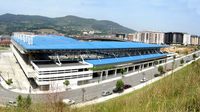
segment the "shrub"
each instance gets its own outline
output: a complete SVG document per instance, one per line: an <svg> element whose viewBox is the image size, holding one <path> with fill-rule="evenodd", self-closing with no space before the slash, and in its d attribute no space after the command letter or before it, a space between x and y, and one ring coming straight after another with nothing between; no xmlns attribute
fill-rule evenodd
<svg viewBox="0 0 200 112"><path fill-rule="evenodd" d="M158 69L158 73L159 71L161 75L162 74L164 73L164 69L163 66L159 66Z"/></svg>
<svg viewBox="0 0 200 112"><path fill-rule="evenodd" d="M67 80L66 80L62 83L66 86L67 86L71 83Z"/></svg>
<svg viewBox="0 0 200 112"><path fill-rule="evenodd" d="M118 90L123 89L124 86L124 82L122 80L118 80L116 83L116 87Z"/></svg>
<svg viewBox="0 0 200 112"><path fill-rule="evenodd" d="M123 67L121 70L120 68L120 72L123 78L125 71L125 70Z"/></svg>
<svg viewBox="0 0 200 112"><path fill-rule="evenodd" d="M194 60L197 58L196 54L193 54L192 56Z"/></svg>
<svg viewBox="0 0 200 112"><path fill-rule="evenodd" d="M9 79L5 82L9 85L11 85L13 83L12 79Z"/></svg>
<svg viewBox="0 0 200 112"><path fill-rule="evenodd" d="M28 109L29 109L32 103L32 100L29 94L26 98L23 98L20 94L17 98L17 105L20 109L21 108L25 109L23 108Z"/></svg>
<svg viewBox="0 0 200 112"><path fill-rule="evenodd" d="M185 62L184 61L182 58L180 61L181 65Z"/></svg>

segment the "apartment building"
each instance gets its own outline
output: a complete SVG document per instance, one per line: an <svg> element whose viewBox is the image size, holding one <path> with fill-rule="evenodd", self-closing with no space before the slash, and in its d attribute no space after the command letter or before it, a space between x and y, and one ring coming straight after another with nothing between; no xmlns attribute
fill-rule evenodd
<svg viewBox="0 0 200 112"><path fill-rule="evenodd" d="M164 33L162 32L155 32L147 31L144 31L140 32L135 32L137 33L130 34L127 36L128 40L134 41L136 42L140 42L154 44L163 44L164 42Z"/></svg>
<svg viewBox="0 0 200 112"><path fill-rule="evenodd" d="M199 45L199 37L196 35L191 35L191 45Z"/></svg>

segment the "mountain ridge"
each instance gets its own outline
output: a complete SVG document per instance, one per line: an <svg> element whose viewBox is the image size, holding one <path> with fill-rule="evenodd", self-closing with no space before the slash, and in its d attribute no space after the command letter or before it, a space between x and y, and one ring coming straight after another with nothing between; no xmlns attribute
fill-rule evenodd
<svg viewBox="0 0 200 112"><path fill-rule="evenodd" d="M98 31L104 33L102 34L119 33L130 33L135 32L135 30L125 27L115 22L108 20L99 20L91 18L85 18L72 15L70 15L62 17L54 17L54 18L37 15L31 15L15 14L5 13L7 14L0 15L0 34L11 34L12 32L21 31L34 31L40 29L53 29L58 32L61 33L63 33L67 35L80 34L84 31Z"/></svg>

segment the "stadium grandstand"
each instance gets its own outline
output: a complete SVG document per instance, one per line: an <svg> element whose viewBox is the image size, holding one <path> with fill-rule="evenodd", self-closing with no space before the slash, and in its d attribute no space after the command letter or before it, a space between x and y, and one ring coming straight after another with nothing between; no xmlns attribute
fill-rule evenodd
<svg viewBox="0 0 200 112"><path fill-rule="evenodd" d="M68 37L51 35L36 35L17 32L13 34L11 41L11 48L15 56L28 79L34 80L37 86L42 90L47 90L64 86L63 83L66 79L70 82L70 86L77 86L103 80L109 79L115 77L119 75L122 69L127 73L129 73L153 66L154 66L156 60L156 64L163 63L167 62L167 55L159 50L165 46L160 45L156 44L147 44L135 42L106 41L83 41Z"/></svg>

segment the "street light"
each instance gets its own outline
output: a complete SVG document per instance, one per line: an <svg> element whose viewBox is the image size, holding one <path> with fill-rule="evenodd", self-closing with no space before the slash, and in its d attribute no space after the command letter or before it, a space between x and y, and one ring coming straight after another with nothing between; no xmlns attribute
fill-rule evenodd
<svg viewBox="0 0 200 112"><path fill-rule="evenodd" d="M84 102L85 98L84 99L85 95L85 91L86 92L85 88L80 89L82 90L82 102Z"/></svg>
<svg viewBox="0 0 200 112"><path fill-rule="evenodd" d="M174 76L174 71L175 63L176 55L174 55L173 58L173 62L172 73Z"/></svg>
<svg viewBox="0 0 200 112"><path fill-rule="evenodd" d="M31 85L29 88L29 94L31 94Z"/></svg>

